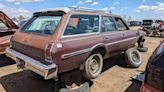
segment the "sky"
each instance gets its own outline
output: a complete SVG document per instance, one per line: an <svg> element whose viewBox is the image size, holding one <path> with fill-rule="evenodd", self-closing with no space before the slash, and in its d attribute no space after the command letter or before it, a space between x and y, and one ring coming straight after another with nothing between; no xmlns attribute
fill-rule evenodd
<svg viewBox="0 0 164 92"><path fill-rule="evenodd" d="M35 12L41 9L49 8L62 7L78 7L76 6L85 7L99 9L106 11L110 11L111 10L113 14L121 15L123 18L128 19L135 20L150 19L164 19L164 0L0 0L0 10L3 11L11 17L17 17L20 15L22 15L28 18L29 17L31 17L33 12Z"/></svg>

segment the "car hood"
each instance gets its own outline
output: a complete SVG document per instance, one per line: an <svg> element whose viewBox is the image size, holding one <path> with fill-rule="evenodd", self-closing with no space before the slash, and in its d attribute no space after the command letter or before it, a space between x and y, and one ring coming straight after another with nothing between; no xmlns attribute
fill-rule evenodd
<svg viewBox="0 0 164 92"><path fill-rule="evenodd" d="M4 23L6 26L7 27L10 29L18 29L19 28L7 15L1 11L0 12L0 21Z"/></svg>

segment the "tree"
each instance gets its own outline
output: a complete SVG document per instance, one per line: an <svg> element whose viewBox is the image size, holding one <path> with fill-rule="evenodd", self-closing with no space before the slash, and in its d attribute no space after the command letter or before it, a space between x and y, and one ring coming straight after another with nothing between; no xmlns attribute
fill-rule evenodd
<svg viewBox="0 0 164 92"><path fill-rule="evenodd" d="M24 17L24 16L21 15L17 18L20 20L26 19Z"/></svg>

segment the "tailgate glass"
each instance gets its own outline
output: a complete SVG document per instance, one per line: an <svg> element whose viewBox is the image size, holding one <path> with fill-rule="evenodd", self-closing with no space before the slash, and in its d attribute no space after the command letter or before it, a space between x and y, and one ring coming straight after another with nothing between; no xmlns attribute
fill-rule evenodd
<svg viewBox="0 0 164 92"><path fill-rule="evenodd" d="M53 35L53 34L59 23L61 19L61 16L36 16L38 17L34 17L27 23L25 25L20 31L22 32L33 33L38 34L49 35Z"/></svg>

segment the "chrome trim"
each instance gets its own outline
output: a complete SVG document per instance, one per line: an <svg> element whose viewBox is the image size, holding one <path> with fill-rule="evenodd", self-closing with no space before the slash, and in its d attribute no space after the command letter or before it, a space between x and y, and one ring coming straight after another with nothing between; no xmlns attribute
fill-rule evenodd
<svg viewBox="0 0 164 92"><path fill-rule="evenodd" d="M71 57L74 56L86 53L92 50L90 49L92 48L88 48L86 49L85 49L73 52L65 54L62 55L62 59L66 59Z"/></svg>
<svg viewBox="0 0 164 92"><path fill-rule="evenodd" d="M24 65L22 69L27 69L32 71L42 76L47 80L48 79L57 78L57 76L58 68L56 64L47 65L40 63L40 61L35 60L29 57L14 50L10 48L7 48L6 51L6 56L7 56L14 60L17 64L19 66L20 63L21 65L21 62L24 62Z"/></svg>

